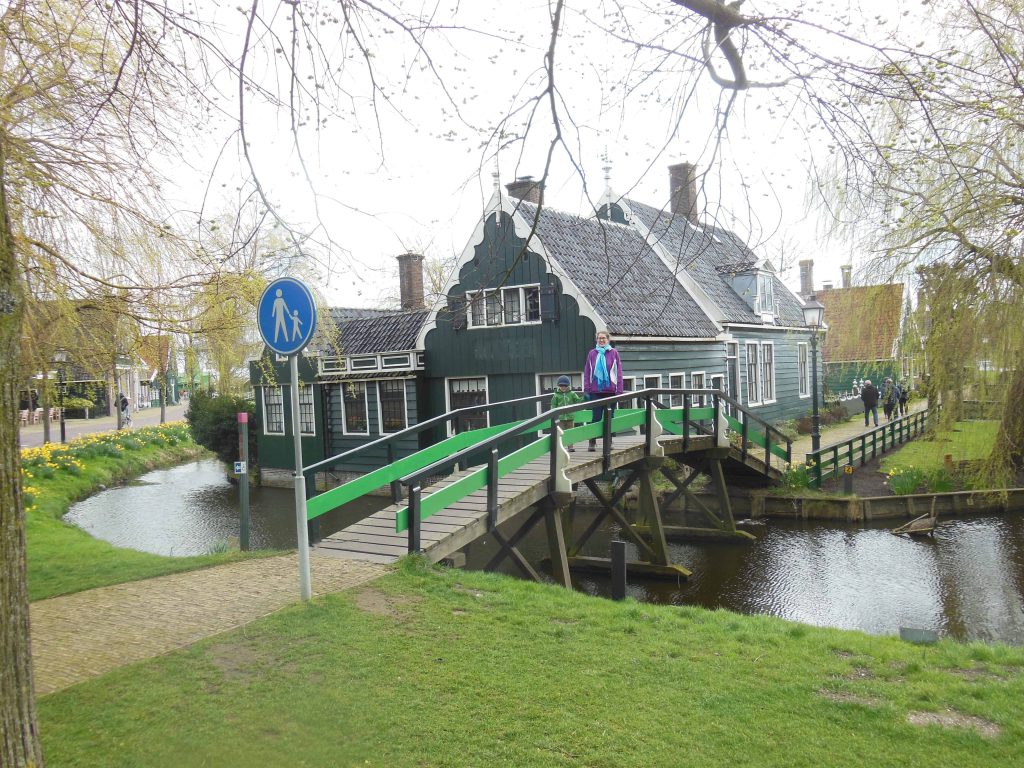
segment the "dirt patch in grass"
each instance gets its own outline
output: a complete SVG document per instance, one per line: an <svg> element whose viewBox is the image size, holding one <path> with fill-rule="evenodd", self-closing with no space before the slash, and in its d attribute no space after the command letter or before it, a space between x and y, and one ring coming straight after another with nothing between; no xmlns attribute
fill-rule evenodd
<svg viewBox="0 0 1024 768"><path fill-rule="evenodd" d="M962 728L971 729L986 738L995 738L1000 735L1001 729L998 725L990 721L958 712L949 708L943 712L912 712L907 715L907 719L911 724L919 726L936 725L946 728Z"/></svg>
<svg viewBox="0 0 1024 768"><path fill-rule="evenodd" d="M822 689L817 692L819 696L835 703L852 704L873 708L877 708L881 706L883 702L879 699L874 697L860 695L848 692Z"/></svg>
<svg viewBox="0 0 1024 768"><path fill-rule="evenodd" d="M208 650L207 654L210 660L222 674L225 681L240 681L244 682L256 677L267 660L266 654L262 653L254 646L247 642L224 642L211 646Z"/></svg>
<svg viewBox="0 0 1024 768"><path fill-rule="evenodd" d="M354 595L355 604L361 610L377 615L387 616L396 619L402 618L404 614L402 609L416 602L414 598L406 596L389 595L375 589L364 589Z"/></svg>
<svg viewBox="0 0 1024 768"><path fill-rule="evenodd" d="M871 669L859 666L853 669L850 673L846 675L845 679L853 681L854 680L859 680L874 679L875 675Z"/></svg>
<svg viewBox="0 0 1024 768"><path fill-rule="evenodd" d="M976 681L987 682L991 681L1006 682L1007 678L982 667L974 667L966 669L952 669L948 672L955 676L968 681Z"/></svg>
<svg viewBox="0 0 1024 768"><path fill-rule="evenodd" d="M480 598L484 596L485 592L480 590L467 588L460 584L457 583L452 585L451 590L471 595L476 598Z"/></svg>

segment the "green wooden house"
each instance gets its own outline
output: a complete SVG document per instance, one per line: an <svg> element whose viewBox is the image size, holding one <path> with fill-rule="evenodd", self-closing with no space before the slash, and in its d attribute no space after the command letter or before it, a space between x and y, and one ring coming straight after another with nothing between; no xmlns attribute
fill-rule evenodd
<svg viewBox="0 0 1024 768"><path fill-rule="evenodd" d="M424 356L416 341L427 313L424 309L404 312L338 308L330 310L333 338L299 356L299 402L304 464L309 465L417 424L421 409ZM287 481L293 468L293 450L291 400L287 359L265 350L261 359L250 363L250 374L256 406L259 461L265 482ZM382 465L386 460L386 450L370 450L338 466L333 473L339 481ZM417 451L420 445L418 437L397 444L396 457Z"/></svg>
<svg viewBox="0 0 1024 768"><path fill-rule="evenodd" d="M661 209L607 193L600 210L584 216L540 206L540 186L527 178L496 191L468 243L437 307L397 313L368 312L365 317L334 316L341 335L336 351L324 347L303 358L300 370L309 431L303 454L307 466L450 410L551 392L559 375L569 375L578 390L585 358L599 329L609 330L622 358L627 389L662 388L722 389L769 423L801 416L811 411L809 333L804 324L800 300L783 285L768 262L757 257L735 234L697 220L694 167L684 164L671 168L672 204ZM285 363L266 358L252 369L260 428L260 463L265 468L291 468L290 414ZM534 415L539 405L471 414L459 423L424 433L400 446L402 454L442 438L446 429L475 427ZM401 268L403 306L416 306L416 280L421 302L422 274L407 254ZM381 466L387 455L376 449L337 466L338 477Z"/></svg>
<svg viewBox="0 0 1024 768"><path fill-rule="evenodd" d="M541 205L541 187L528 178L509 185L509 195L497 190L461 258L456 276L446 290L446 304L425 324L421 339L426 355L425 388L429 413L552 391L558 375L568 374L578 389L585 358L599 329L609 330L623 361L627 390L654 387L722 389L763 418L772 422L805 415L810 409L809 333L804 324L800 300L782 284L769 263L759 258L733 233L697 220L694 166L686 164L671 167L672 204L662 209L606 193L605 204L589 216L567 213ZM494 412L477 417L480 424L524 414Z"/></svg>

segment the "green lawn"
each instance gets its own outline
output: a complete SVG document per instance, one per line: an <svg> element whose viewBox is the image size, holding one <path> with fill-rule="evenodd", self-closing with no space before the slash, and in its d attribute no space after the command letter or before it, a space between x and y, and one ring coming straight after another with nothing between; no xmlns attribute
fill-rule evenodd
<svg viewBox="0 0 1024 768"><path fill-rule="evenodd" d="M61 518L72 503L93 493L102 485L109 486L156 468L170 466L208 454L192 442L186 427L179 423L84 437L64 445L50 444L22 451L22 480L26 509L29 595L32 600L201 567L266 554L233 552L188 558L171 558L118 547L96 539L77 527L64 523Z"/></svg>
<svg viewBox="0 0 1024 768"><path fill-rule="evenodd" d="M952 429L938 432L933 438L915 439L898 450L885 455L881 460L881 470L888 472L896 468L915 467L926 472L941 469L944 465L944 457L951 454L953 462L974 461L987 458L995 441L998 425L997 421L961 421L956 423Z"/></svg>
<svg viewBox="0 0 1024 768"><path fill-rule="evenodd" d="M647 766L926 767L1024 765L1024 649L947 642L925 648L889 639L701 609L619 603L490 574L429 570L410 565L353 593L330 594L179 652L123 669L40 700L41 732L49 766Z"/></svg>

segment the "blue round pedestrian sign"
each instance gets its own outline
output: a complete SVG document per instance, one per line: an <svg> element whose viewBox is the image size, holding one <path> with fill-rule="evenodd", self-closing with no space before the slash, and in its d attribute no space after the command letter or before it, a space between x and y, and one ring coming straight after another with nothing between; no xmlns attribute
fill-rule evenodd
<svg viewBox="0 0 1024 768"><path fill-rule="evenodd" d="M316 326L316 307L312 294L305 284L293 278L279 278L268 285L261 297L258 306L258 325L261 336L270 349L281 355L290 355L298 353L310 342Z"/></svg>

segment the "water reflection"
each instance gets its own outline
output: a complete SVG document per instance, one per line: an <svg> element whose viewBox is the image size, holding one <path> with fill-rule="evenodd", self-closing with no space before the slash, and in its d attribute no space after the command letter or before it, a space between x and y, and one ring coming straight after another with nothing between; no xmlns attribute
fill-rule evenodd
<svg viewBox="0 0 1024 768"><path fill-rule="evenodd" d="M758 539L750 545L669 544L672 560L694 571L691 580L680 582L652 581L631 583L630 595L645 602L723 608L746 614L769 614L816 625L860 630L876 634L897 634L900 627L931 629L953 638L1024 644L1024 516L1012 515L942 521L933 540L896 537L883 527L867 528L776 521L745 525ZM223 467L216 461L203 461L150 473L132 485L106 491L73 506L65 519L114 544L166 555L200 554L238 535L239 508L236 487L225 483ZM291 489L252 488L252 546L292 549L296 535ZM322 531L326 535L367 516L387 502L374 496L323 517ZM518 546L528 560L538 566L548 555L545 528L541 523ZM492 539L484 539L471 545L467 566L482 569L499 549ZM605 522L583 554L607 556L617 528ZM573 582L580 591L607 596L610 584L603 576L580 575ZM594 520L594 510L579 509L575 525L577 534ZM508 559L501 570L520 575Z"/></svg>
<svg viewBox="0 0 1024 768"><path fill-rule="evenodd" d="M95 537L120 546L163 555L180 556L203 554L221 544L238 540L240 512L237 486L226 483L224 466L215 460L204 460L146 474L131 484L104 491L72 506L64 519L84 529ZM287 549L296 547L296 528L293 490L252 486L250 490L251 523L250 543L253 548ZM369 514L384 505L383 499L370 498L322 517L322 532L327 535Z"/></svg>
<svg viewBox="0 0 1024 768"><path fill-rule="evenodd" d="M900 627L932 629L952 638L1024 644L1024 518L1018 515L942 521L933 540L893 536L887 527L866 528L774 521L745 525L758 539L750 545L669 543L671 559L694 572L687 582L647 581L629 584L629 595L646 602L721 608L747 614L768 614L815 625L859 630L874 634L898 634ZM547 541L542 524L519 547L531 562L539 562L547 556ZM583 554L607 556L616 527L605 523ZM606 578L589 574L573 578L576 587L590 594L607 595L611 586ZM469 565L479 568L499 550L491 541L472 550ZM576 531L583 530L593 518L593 512L577 516ZM501 570L519 575L514 565L506 561ZM636 558L636 551L630 545L628 557Z"/></svg>

